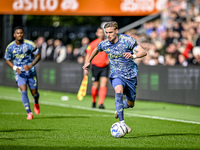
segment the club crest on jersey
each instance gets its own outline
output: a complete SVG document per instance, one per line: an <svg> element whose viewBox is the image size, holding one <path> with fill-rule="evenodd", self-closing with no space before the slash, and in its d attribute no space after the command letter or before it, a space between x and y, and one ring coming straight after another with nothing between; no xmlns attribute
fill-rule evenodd
<svg viewBox="0 0 200 150"><path fill-rule="evenodd" d="M23 46L23 53L26 53L27 51L27 46L25 46L27 45Z"/></svg>

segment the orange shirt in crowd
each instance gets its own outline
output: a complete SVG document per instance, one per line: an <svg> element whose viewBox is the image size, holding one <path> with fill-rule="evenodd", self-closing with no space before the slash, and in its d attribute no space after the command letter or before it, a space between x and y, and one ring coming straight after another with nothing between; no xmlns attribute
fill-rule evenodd
<svg viewBox="0 0 200 150"><path fill-rule="evenodd" d="M104 67L108 65L108 57L106 53L102 51L103 52L99 52L93 59L91 63L92 64L98 67ZM97 46L101 41L100 39L96 39L90 43L86 50L86 53L89 55L91 55L92 52Z"/></svg>

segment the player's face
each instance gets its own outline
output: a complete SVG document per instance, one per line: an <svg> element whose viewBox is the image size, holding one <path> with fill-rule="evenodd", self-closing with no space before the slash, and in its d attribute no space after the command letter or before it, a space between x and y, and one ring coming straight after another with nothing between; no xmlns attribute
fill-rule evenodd
<svg viewBox="0 0 200 150"><path fill-rule="evenodd" d="M17 29L16 31L15 29L14 36L17 41L19 41L23 40L24 33L22 29Z"/></svg>
<svg viewBox="0 0 200 150"><path fill-rule="evenodd" d="M105 32L108 39L111 43L116 43L118 39L118 29L114 29L114 27L107 27L109 28L105 28Z"/></svg>

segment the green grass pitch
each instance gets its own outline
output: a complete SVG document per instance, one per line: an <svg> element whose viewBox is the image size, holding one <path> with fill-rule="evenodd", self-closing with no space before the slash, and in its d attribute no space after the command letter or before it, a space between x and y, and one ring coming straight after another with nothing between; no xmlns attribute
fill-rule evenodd
<svg viewBox="0 0 200 150"><path fill-rule="evenodd" d="M173 104L158 102L153 102L137 100L134 109L125 109L125 121L132 129L131 133L127 134L122 138L113 138L110 133L110 128L113 123L119 121L114 118L115 105L114 107L114 97L107 97L104 104L105 104L106 110L94 109L91 108L91 98L89 94L81 101L77 101L76 94L51 91L39 90L40 94L40 101L41 113L38 115L34 115L34 120L26 120L26 113L22 104L20 93L17 88L0 86L0 150L31 150L29 149L42 150L63 150L69 149L72 150L76 149L101 150L114 150L129 149L133 150L137 149L142 150L159 150L166 149L173 150L200 149L200 107ZM33 106L32 97L29 92L30 104L33 112ZM68 96L68 99L62 100L62 96Z"/></svg>

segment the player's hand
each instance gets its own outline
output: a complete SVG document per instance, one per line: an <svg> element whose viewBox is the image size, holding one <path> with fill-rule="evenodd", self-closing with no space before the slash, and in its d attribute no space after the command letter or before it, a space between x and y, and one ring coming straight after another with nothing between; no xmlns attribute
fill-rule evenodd
<svg viewBox="0 0 200 150"><path fill-rule="evenodd" d="M21 67L18 67L16 70L17 74L21 74Z"/></svg>
<svg viewBox="0 0 200 150"><path fill-rule="evenodd" d="M24 67L25 71L29 71L32 67L32 65L25 65Z"/></svg>
<svg viewBox="0 0 200 150"><path fill-rule="evenodd" d="M133 57L131 53L127 52L123 53L123 54L126 59L132 58L130 59L133 59Z"/></svg>
<svg viewBox="0 0 200 150"><path fill-rule="evenodd" d="M89 70L84 70L84 76L89 74Z"/></svg>
<svg viewBox="0 0 200 150"><path fill-rule="evenodd" d="M86 62L82 68L85 70L89 70L90 65L89 61L87 64Z"/></svg>

